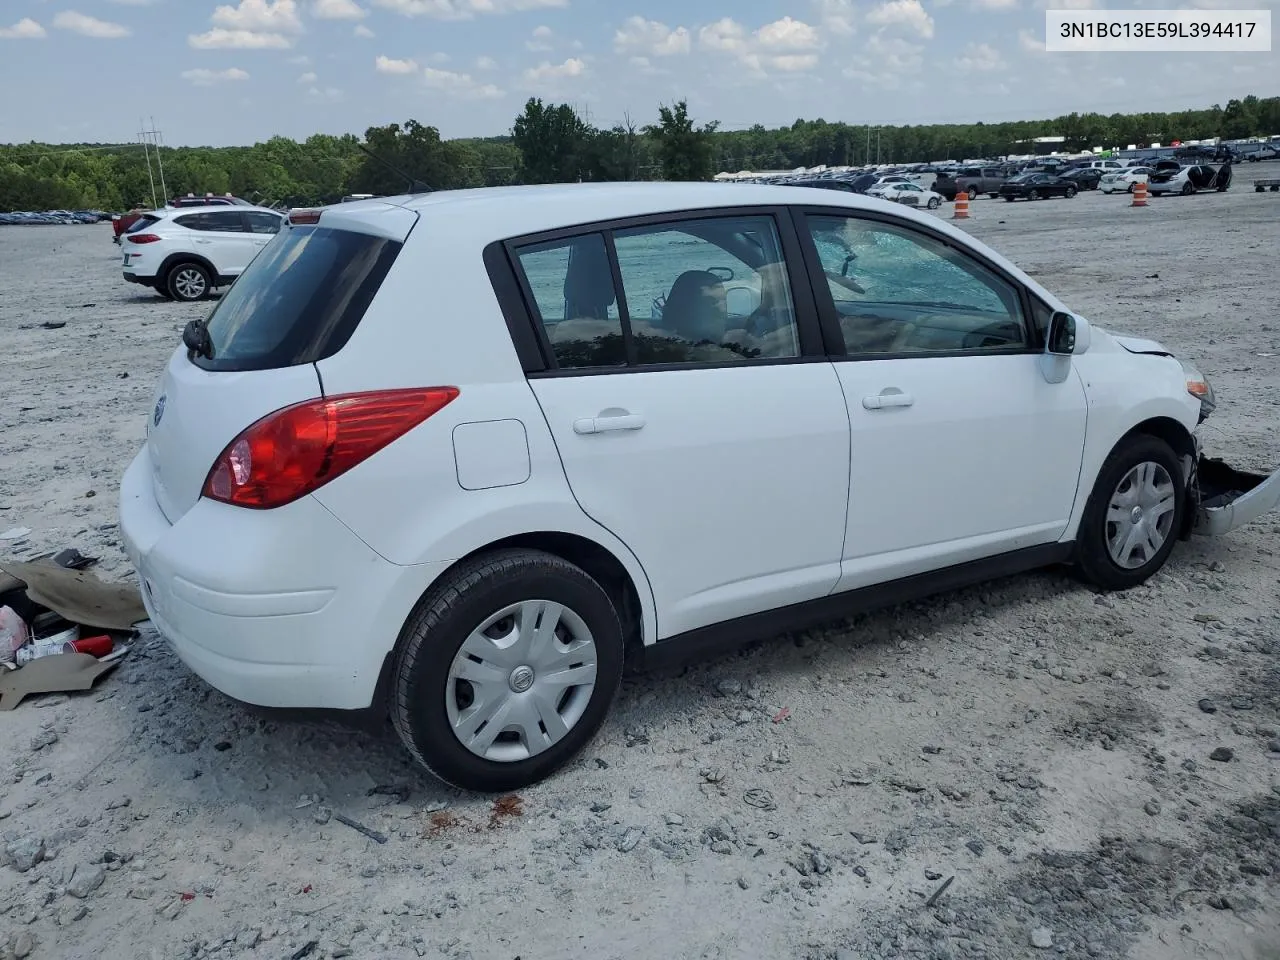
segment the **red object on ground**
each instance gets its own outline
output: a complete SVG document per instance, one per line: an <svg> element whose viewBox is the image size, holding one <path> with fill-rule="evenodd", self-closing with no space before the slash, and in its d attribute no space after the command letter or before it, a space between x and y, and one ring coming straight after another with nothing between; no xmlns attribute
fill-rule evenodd
<svg viewBox="0 0 1280 960"><path fill-rule="evenodd" d="M791 714L789 708L784 706L776 713L772 719L772 722L776 724L783 722L789 718Z"/></svg>
<svg viewBox="0 0 1280 960"><path fill-rule="evenodd" d="M66 642L63 648L64 653L76 652L89 654L99 658L109 655L114 648L114 640L109 636L104 634Z"/></svg>

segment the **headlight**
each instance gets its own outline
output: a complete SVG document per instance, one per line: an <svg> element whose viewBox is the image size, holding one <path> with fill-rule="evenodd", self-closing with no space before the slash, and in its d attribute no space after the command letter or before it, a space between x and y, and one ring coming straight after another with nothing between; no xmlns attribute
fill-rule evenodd
<svg viewBox="0 0 1280 960"><path fill-rule="evenodd" d="M1199 399L1201 406L1201 420L1216 409L1216 401L1213 389L1207 378L1192 364L1186 361L1180 361L1184 372L1187 391L1192 395Z"/></svg>

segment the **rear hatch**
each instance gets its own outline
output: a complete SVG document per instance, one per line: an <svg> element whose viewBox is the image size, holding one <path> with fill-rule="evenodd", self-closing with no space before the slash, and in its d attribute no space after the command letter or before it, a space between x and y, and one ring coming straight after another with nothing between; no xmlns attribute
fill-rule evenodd
<svg viewBox="0 0 1280 960"><path fill-rule="evenodd" d="M391 204L367 202L349 206L340 213L327 207L316 223L289 223L260 253L221 298L205 321L197 322L192 340L198 344L201 325L207 332L207 351L196 352L185 345L174 352L165 370L146 428L156 501L172 524L197 502L212 465L229 443L251 424L285 406L324 396L315 363L340 351L358 325L398 255L418 215Z"/></svg>

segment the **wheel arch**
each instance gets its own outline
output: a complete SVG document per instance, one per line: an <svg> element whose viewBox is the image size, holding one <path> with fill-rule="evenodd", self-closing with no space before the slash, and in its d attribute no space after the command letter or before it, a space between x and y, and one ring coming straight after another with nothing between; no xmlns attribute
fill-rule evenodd
<svg viewBox="0 0 1280 960"><path fill-rule="evenodd" d="M635 657L644 647L645 614L639 589L627 568L613 552L597 542L579 534L556 531L535 531L509 536L477 548L455 562L442 576L461 563L481 555L505 549L518 548L540 550L556 556L581 568L597 582L610 597L622 623L628 659Z"/></svg>
<svg viewBox="0 0 1280 960"><path fill-rule="evenodd" d="M163 278L167 278L168 272L180 263L191 262L199 265L209 273L211 285L216 285L219 278L218 271L208 259L198 254L185 252L179 252L168 255L162 263L156 273L157 281L166 282Z"/></svg>

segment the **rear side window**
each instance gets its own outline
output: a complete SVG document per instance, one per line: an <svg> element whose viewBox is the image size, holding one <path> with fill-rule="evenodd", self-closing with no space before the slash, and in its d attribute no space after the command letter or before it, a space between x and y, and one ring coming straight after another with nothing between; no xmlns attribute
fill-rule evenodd
<svg viewBox="0 0 1280 960"><path fill-rule="evenodd" d="M206 370L240 371L278 368L319 361L337 353L351 337L404 245L399 241L355 232L315 226L289 226L265 247L221 298L207 323L214 358L193 357L193 362Z"/></svg>

